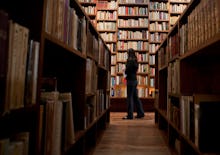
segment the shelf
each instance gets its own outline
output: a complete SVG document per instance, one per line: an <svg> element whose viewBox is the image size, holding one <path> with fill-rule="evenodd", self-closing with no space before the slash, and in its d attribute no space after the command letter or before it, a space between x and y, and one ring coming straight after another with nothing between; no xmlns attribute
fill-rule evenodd
<svg viewBox="0 0 220 155"><path fill-rule="evenodd" d="M200 45L200 46L195 49L193 49L187 52L187 53L180 57L181 60L190 59L199 59L201 57L206 57L208 61L210 54L212 58L218 58L220 54L219 51L220 47L218 46L220 42L220 33L218 34L215 35L215 36L205 43Z"/></svg>
<svg viewBox="0 0 220 155"><path fill-rule="evenodd" d="M166 132L168 136L169 145L174 147L177 139L180 143L180 154L194 154L198 155L209 154L218 154L219 150L215 144L209 144L212 142L207 139L203 139L206 135L208 131L204 133L201 132L205 129L201 125L210 121L210 132L215 132L209 137L219 137L219 134L214 129L217 125L213 119L217 112L207 110L206 114L202 112L204 104L208 110L212 108L212 97L206 97L207 102L201 102L197 105L196 94L217 94L218 97L220 93L220 86L217 82L220 76L219 72L217 72L220 65L218 58L220 57L219 51L220 49L220 36L218 28L215 24L220 22L210 18L209 22L206 18L211 16L207 14L200 15L201 10L205 9L216 10L216 12L211 15L218 17L219 15L220 6L218 1L212 1L212 4L205 1L200 1L192 0L169 32L164 41L160 44L156 54L158 58L156 75L158 82L157 86L159 91L158 95L156 111L158 115L155 122L158 122L159 127L163 126L162 130ZM198 19L202 18L205 20L195 20L192 16ZM201 118L210 118L207 122ZM204 27L208 28L204 31ZM167 60L167 56L169 56L169 60ZM210 31L213 33L209 35ZM211 6L215 8L209 8Z"/></svg>
<svg viewBox="0 0 220 155"><path fill-rule="evenodd" d="M22 154L20 150L27 147L27 155L39 155L43 154L64 155L72 154L83 155L87 155L89 149L96 146L87 144L100 138L99 132L106 128L106 124L109 123L109 110L110 106L109 99L110 59L110 51L105 43L78 1L71 1L35 0L31 2L27 0L15 1L9 0L0 2L0 15L1 29L8 37L4 39L0 35L1 54L0 58L1 64L0 63L1 84L0 89L1 93L0 98L0 143L3 144L5 138L9 142L0 149L8 151L8 145L12 154ZM85 6L96 6L96 2L92 3L84 3L80 3ZM90 109L90 114L94 111L95 120L89 114ZM92 91L86 89L89 86L94 86ZM97 136L91 140L89 134ZM11 150L17 143L16 150ZM94 72L90 74L88 68ZM89 61L93 64L89 67ZM5 76L2 80L2 72ZM1 83L5 83L4 88ZM15 136L20 139L15 140ZM4 47L10 47L9 49ZM4 98L4 104L2 98Z"/></svg>

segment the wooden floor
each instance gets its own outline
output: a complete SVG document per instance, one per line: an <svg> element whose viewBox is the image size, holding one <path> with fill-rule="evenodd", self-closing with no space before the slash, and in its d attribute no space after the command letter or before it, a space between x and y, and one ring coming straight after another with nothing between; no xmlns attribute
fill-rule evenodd
<svg viewBox="0 0 220 155"><path fill-rule="evenodd" d="M154 113L145 113L145 117L142 119L125 120L121 119L127 114L119 112L110 112L110 123L108 127L105 131L100 141L94 151L92 155L172 155L165 141L161 132L155 124L154 121Z"/></svg>

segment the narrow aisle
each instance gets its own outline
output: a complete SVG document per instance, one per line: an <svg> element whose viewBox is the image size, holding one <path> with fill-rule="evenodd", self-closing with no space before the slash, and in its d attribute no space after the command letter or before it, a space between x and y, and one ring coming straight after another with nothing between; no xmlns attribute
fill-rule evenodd
<svg viewBox="0 0 220 155"><path fill-rule="evenodd" d="M145 113L145 117L142 119L125 120L121 119L126 115L125 113L111 112L110 115L111 117L109 126L103 134L103 136L99 143L95 149L93 155L171 155L170 151L165 142L162 136L162 134L157 127L154 122L154 113Z"/></svg>

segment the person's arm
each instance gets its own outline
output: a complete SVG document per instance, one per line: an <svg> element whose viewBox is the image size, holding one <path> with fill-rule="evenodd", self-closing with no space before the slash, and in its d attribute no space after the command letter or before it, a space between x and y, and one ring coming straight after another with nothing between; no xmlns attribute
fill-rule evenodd
<svg viewBox="0 0 220 155"><path fill-rule="evenodd" d="M125 74L129 74L127 73L131 72L131 66L132 68L131 61L129 59L126 64Z"/></svg>

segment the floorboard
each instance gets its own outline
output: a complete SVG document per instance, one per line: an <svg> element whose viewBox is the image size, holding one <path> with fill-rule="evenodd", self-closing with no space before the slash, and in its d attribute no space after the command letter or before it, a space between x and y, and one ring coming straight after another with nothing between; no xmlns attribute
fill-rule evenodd
<svg viewBox="0 0 220 155"><path fill-rule="evenodd" d="M108 127L103 134L103 135L92 155L172 155L165 141L161 132L156 125L154 121L154 113L145 113L145 117L141 119L125 120L121 119L127 114L122 112L110 112L110 123Z"/></svg>

